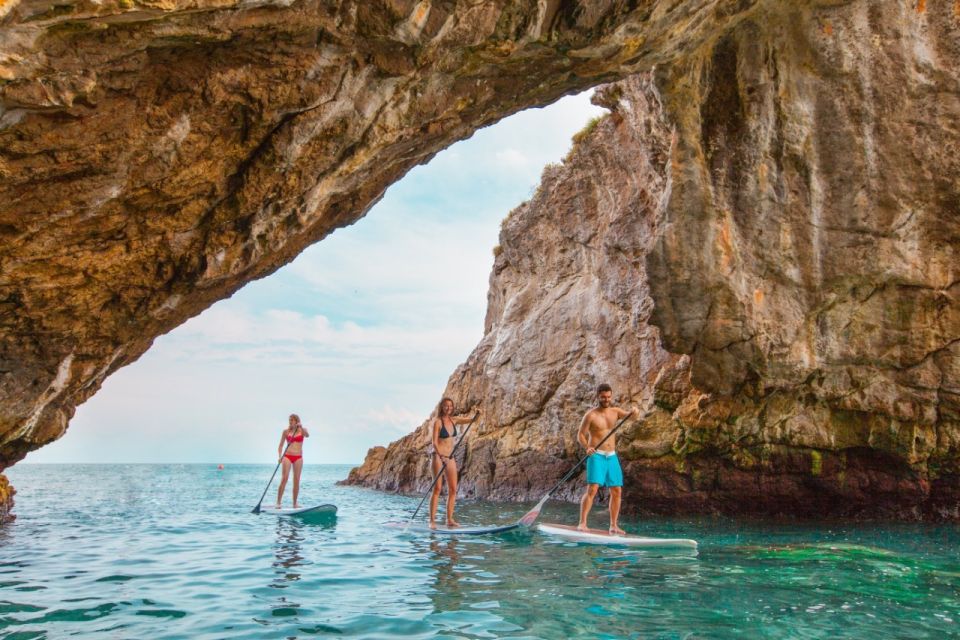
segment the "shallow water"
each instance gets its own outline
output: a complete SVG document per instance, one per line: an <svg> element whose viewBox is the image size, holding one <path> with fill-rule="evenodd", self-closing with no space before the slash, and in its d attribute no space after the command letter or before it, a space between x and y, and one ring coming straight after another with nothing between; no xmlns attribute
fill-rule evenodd
<svg viewBox="0 0 960 640"><path fill-rule="evenodd" d="M334 502L340 507L338 518L312 524L251 513L273 466L237 465L218 472L213 465L20 465L6 472L17 491L17 522L0 529L0 635L6 638L58 638L84 636L116 638L290 638L294 637L441 638L927 638L960 637L960 530L957 526L883 525L790 525L711 519L625 520L627 530L651 536L696 538L701 544L699 553L632 550L562 543L533 532L486 538L409 537L379 524L408 516L419 500L334 484L348 472L348 466L307 465L304 472L304 503ZM514 520L525 511L523 505L463 504L457 515L463 524ZM570 522L576 519L573 506L549 504L540 520ZM590 523L602 527L606 513L597 511Z"/></svg>

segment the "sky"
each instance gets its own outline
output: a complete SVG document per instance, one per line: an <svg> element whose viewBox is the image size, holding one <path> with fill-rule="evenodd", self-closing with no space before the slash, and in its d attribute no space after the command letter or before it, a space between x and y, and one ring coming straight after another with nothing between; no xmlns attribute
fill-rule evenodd
<svg viewBox="0 0 960 640"><path fill-rule="evenodd" d="M589 92L564 98L546 108L523 111L475 133L471 138L451 146L392 186L366 217L303 251L294 261L267 278L252 283L159 339L138 361L109 376L96 396L81 405L62 439L28 455L23 463L275 463L277 446L289 413L298 413L311 436L304 445L306 463L361 463L369 447L388 444L416 428L429 416L454 369L463 362L482 337L489 275L501 220L515 207L533 195L545 164L560 162L571 146L571 136L604 110L589 103Z"/></svg>

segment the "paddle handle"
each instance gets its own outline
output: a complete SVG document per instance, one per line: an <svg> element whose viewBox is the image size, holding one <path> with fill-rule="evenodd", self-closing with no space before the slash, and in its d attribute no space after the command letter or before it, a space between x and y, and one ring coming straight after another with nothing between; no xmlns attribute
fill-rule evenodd
<svg viewBox="0 0 960 640"><path fill-rule="evenodd" d="M447 464L447 460L441 457L442 464L440 469L434 477L431 483L410 519L411 523L415 519L424 502L443 473ZM479 410L468 424L460 438L455 445L448 458L452 458L455 454L457 450L475 421L479 416Z"/></svg>

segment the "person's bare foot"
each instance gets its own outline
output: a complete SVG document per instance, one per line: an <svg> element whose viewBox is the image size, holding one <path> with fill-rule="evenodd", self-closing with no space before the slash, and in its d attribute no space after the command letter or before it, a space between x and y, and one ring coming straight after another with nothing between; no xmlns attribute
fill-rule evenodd
<svg viewBox="0 0 960 640"><path fill-rule="evenodd" d="M295 503L293 506L293 509L299 509L300 507L300 505Z"/></svg>
<svg viewBox="0 0 960 640"><path fill-rule="evenodd" d="M459 523L454 520L448 519L446 523L447 527L456 527L460 526Z"/></svg>
<svg viewBox="0 0 960 640"><path fill-rule="evenodd" d="M579 531L588 531L588 527L586 523L582 522L578 524L577 529Z"/></svg>
<svg viewBox="0 0 960 640"><path fill-rule="evenodd" d="M616 525L611 525L608 532L612 535L624 535L627 533L623 529Z"/></svg>
<svg viewBox="0 0 960 640"><path fill-rule="evenodd" d="M279 502L275 504L275 509L281 509L281 505Z"/></svg>
<svg viewBox="0 0 960 640"><path fill-rule="evenodd" d="M431 520L429 523L429 528L435 530L436 528L436 522Z"/></svg>

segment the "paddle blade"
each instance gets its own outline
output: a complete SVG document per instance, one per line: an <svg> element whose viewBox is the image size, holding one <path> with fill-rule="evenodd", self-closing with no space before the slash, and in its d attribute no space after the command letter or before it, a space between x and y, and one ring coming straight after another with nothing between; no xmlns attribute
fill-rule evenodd
<svg viewBox="0 0 960 640"><path fill-rule="evenodd" d="M534 508L527 512L518 522L522 527L530 527L538 517L543 507L551 494L549 493L536 504Z"/></svg>
<svg viewBox="0 0 960 640"><path fill-rule="evenodd" d="M530 527L536 520L540 513L540 509L539 505L526 513L519 521L520 525L524 527Z"/></svg>
<svg viewBox="0 0 960 640"><path fill-rule="evenodd" d="M260 504L259 504L254 507L254 509L250 512L254 514L259 514L261 511Z"/></svg>

